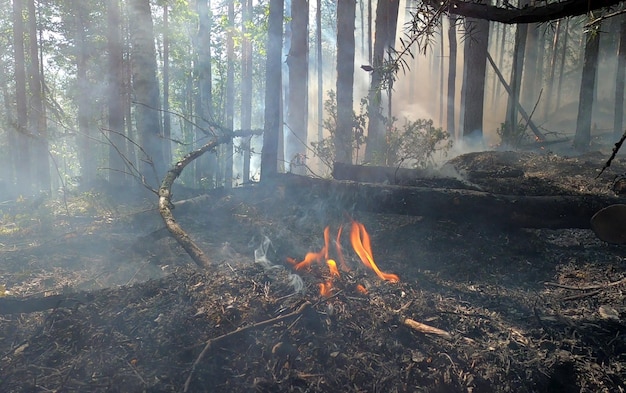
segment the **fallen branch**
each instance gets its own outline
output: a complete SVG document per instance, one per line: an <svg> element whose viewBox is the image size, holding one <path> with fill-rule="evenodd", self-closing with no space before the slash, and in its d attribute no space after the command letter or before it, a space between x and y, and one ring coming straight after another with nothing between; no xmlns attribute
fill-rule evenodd
<svg viewBox="0 0 626 393"><path fill-rule="evenodd" d="M416 331L421 333L426 334L436 335L443 338L447 340L452 340L453 336L447 331L418 322L409 318L405 318L403 322L404 325Z"/></svg>
<svg viewBox="0 0 626 393"><path fill-rule="evenodd" d="M601 284L585 286L573 286L550 282L545 282L544 285L549 286L565 289L571 290L586 291L604 289L623 284L626 284L626 277L617 281L611 282L605 284Z"/></svg>
<svg viewBox="0 0 626 393"><path fill-rule="evenodd" d="M193 375L197 366L214 344L232 337L254 329L258 329L281 322L298 317L311 307L311 303L307 301L300 306L296 311L263 321L254 324L239 328L234 331L228 333L208 340L204 348L193 363L188 376L184 385L184 392L188 391Z"/></svg>
<svg viewBox="0 0 626 393"><path fill-rule="evenodd" d="M175 239L198 265L202 267L209 267L210 261L203 251L202 251L176 221L173 215L171 198L172 194L171 188L175 179L179 177L185 167L194 160L206 152L215 149L219 144L228 142L231 138L230 136L222 136L215 139L198 149L187 154L170 169L165 176L158 191L159 197L159 211L168 230L172 234Z"/></svg>

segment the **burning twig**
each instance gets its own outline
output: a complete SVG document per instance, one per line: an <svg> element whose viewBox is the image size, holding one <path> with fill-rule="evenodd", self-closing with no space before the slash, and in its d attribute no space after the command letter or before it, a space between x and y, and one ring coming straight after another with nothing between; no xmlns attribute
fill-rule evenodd
<svg viewBox="0 0 626 393"><path fill-rule="evenodd" d="M304 314L311 306L311 302L304 302L297 310L290 313L273 318L250 325L236 329L237 330L231 332L208 340L204 348L193 363L190 371L185 383L183 392L187 392L189 390L189 386L194 373L197 366L214 344L253 329L257 329L261 328L291 319L296 318Z"/></svg>

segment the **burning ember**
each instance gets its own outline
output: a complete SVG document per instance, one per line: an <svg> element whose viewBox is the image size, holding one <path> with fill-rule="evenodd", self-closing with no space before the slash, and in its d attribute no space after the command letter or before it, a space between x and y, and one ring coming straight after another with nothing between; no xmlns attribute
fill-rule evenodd
<svg viewBox="0 0 626 393"><path fill-rule="evenodd" d="M339 269L335 260L329 258L330 238L330 228L327 226L324 230L324 245L319 252L311 252L307 253L302 261L298 261L289 257L287 261L292 264L296 270L301 270L310 267L314 261L320 266L326 266L328 270L328 279L324 282L319 284L320 292L321 296L328 296L332 293L334 280L340 277ZM363 224L354 220L351 225L350 240L353 249L365 266L374 271L377 276L383 280L393 282L399 282L399 277L394 274L382 272L375 263L372 252L370 238ZM335 247L336 257L339 261L342 271L348 272L349 270L342 252L340 240L342 232L342 227L340 227L334 243ZM367 294L367 290L363 285L359 284L356 288L357 293Z"/></svg>

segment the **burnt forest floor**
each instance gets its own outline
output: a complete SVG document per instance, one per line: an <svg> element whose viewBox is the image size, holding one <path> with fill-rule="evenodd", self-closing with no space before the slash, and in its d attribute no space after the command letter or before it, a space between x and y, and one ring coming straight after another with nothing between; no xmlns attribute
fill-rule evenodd
<svg viewBox="0 0 626 393"><path fill-rule="evenodd" d="M209 269L199 269L165 231L153 201L135 207L116 205L114 196L91 195L91 208L81 208L81 197L34 207L28 201L0 204L0 301L67 294L67 303L42 311L6 314L0 310L0 391L15 392L481 392L617 392L626 390L626 270L624 247L602 243L589 229L502 229L487 222L433 221L420 217L365 213L316 198L314 189L308 198L294 198L288 189L278 186L269 193L246 187L173 210L177 220L213 261ZM594 153L570 158L548 154L491 152L462 155L449 162L466 179L493 193L537 195L580 194L611 194L613 176L626 172L626 161L617 159L606 173L595 179L609 154ZM324 245L323 230L328 225L331 240L330 257L338 257L333 241L340 227L343 231L340 241L349 271L332 278L324 264L296 271L286 259L302 260L307 252L320 250ZM399 282L383 281L361 263L348 240L352 219L362 223L370 235L374 260L382 272L398 274ZM416 329L411 320L439 329L428 334ZM331 282L330 296L320 296L320 284Z"/></svg>

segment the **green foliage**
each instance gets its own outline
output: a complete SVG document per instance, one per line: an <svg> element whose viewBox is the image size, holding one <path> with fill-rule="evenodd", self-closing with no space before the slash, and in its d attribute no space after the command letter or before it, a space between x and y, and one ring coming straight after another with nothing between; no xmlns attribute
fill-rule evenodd
<svg viewBox="0 0 626 393"><path fill-rule="evenodd" d="M336 94L333 90L329 90L327 98L324 103L324 109L327 116L323 122L323 128L329 132L329 136L317 142L312 142L312 148L315 156L319 158L328 168L332 168L335 155L335 143L334 143L337 126L337 109ZM361 103L361 109L359 114L353 113L352 147L357 153L357 162L358 160L358 152L365 142L364 132L367 118L365 111L365 99Z"/></svg>
<svg viewBox="0 0 626 393"><path fill-rule="evenodd" d="M433 126L433 120L429 119L420 119L413 121L406 119L404 125L401 127L396 126L397 119L393 118L387 124L386 150L384 155L382 164L389 166L408 166L418 168L423 168L434 165L433 155L437 152L443 152L444 154L452 147L453 143L448 132Z"/></svg>
<svg viewBox="0 0 626 393"><path fill-rule="evenodd" d="M500 138L502 145L511 148L518 148L525 142L529 141L529 136L527 132L527 127L523 124L518 123L514 129L510 127L508 122L504 122L496 131L497 134Z"/></svg>
<svg viewBox="0 0 626 393"><path fill-rule="evenodd" d="M398 127L396 118L383 118L387 134L384 152L377 154L371 164L390 166L408 166L418 168L428 167L433 164L433 157L436 152L446 153L452 146L453 142L448 132L433 126L433 120L421 119L411 121L407 119L402 127ZM329 132L329 136L318 142L312 142L312 147L315 155L326 165L331 169L335 154L334 138L336 130L337 118L337 109L335 92L331 90L328 94L328 98L323 105L327 116L323 123L323 127ZM366 142L365 130L367 126L368 112L367 114L368 103L367 99L361 99L359 114L354 113L352 135L352 146L357 155L355 161L359 163L359 152Z"/></svg>

